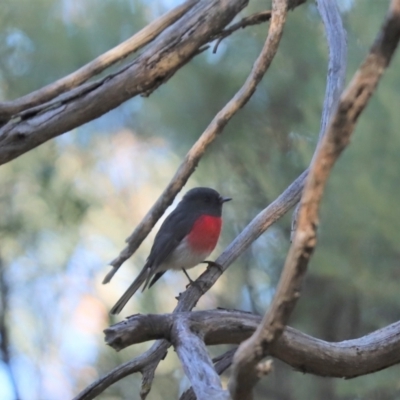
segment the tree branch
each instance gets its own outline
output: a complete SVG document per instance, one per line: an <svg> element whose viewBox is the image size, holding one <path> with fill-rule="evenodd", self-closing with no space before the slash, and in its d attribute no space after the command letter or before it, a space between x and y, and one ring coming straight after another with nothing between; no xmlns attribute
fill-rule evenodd
<svg viewBox="0 0 400 400"><path fill-rule="evenodd" d="M111 75L100 81L85 85L81 88L75 88L74 96L65 96L64 99L39 113L10 121L0 129L0 164L3 164L36 147L44 142L100 116L136 95L149 93L166 81L181 67L199 53L205 44L226 26L247 4L249 0L233 0L228 2L219 0L201 0L182 16L177 22L167 29L140 55L132 62L116 73Z"/></svg>
<svg viewBox="0 0 400 400"><path fill-rule="evenodd" d="M347 379L372 373L400 363L400 321L359 338L337 342L327 342L310 336L290 327L286 327L280 338L271 345L269 354L283 361L300 372L309 373L320 376L327 376ZM156 339L162 339L173 341L173 334L176 324L183 324L204 339L206 345L239 344L251 336L258 327L261 321L261 316L236 310L218 310L198 311L156 315L135 315L104 330L106 343L118 351L134 344ZM223 361L223 371L228 367L232 351L215 361Z"/></svg>
<svg viewBox="0 0 400 400"><path fill-rule="evenodd" d="M127 40L96 58L76 71L62 78L57 81L18 99L13 101L4 102L0 102L0 124L24 110L40 105L54 98L59 95L80 85L122 59L137 51L155 39L158 35L184 15L191 8L200 0L189 0L149 24L137 33Z"/></svg>
<svg viewBox="0 0 400 400"><path fill-rule="evenodd" d="M153 346L149 350L132 360L120 365L107 374L91 384L78 394L73 400L91 400L95 398L114 383L122 379L127 376L137 372L142 372L142 374L148 376L148 369L151 369L154 363L158 364L166 355L166 350L160 347L154 351ZM142 399L146 397L148 392L150 391L150 387L147 389L145 382L142 385L142 390L140 394Z"/></svg>
<svg viewBox="0 0 400 400"><path fill-rule="evenodd" d="M308 262L316 245L316 231L318 223L318 210L325 186L331 170L338 157L348 144L358 118L372 95L384 71L389 64L400 38L400 0L392 0L390 8L382 29L366 59L357 72L341 98L338 107L331 120L314 157L303 193L299 213L299 223L294 240L288 254L277 290L269 310L254 334L240 346L234 357L233 369L229 384L229 388L232 398L243 400L252 399L252 389L257 380L255 372L257 365L268 353L271 347L277 340L282 333L290 315L299 297L303 278L307 269Z"/></svg>
<svg viewBox="0 0 400 400"><path fill-rule="evenodd" d="M185 374L188 378L196 395L197 400L230 400L230 396L228 392L222 389L222 385L218 375L208 354L206 346L199 333L198 327L189 322L187 318L180 318L178 313L178 318L176 318L171 331L171 341L182 364Z"/></svg>
<svg viewBox="0 0 400 400"><path fill-rule="evenodd" d="M327 342L302 333L290 327L286 327L280 338L270 346L270 354L303 373L347 379L369 374L400 363L400 321L359 338L337 342ZM250 337L262 321L260 316L235 310L218 310L198 311L157 315L136 315L108 328L104 331L106 343L118 351L134 344L156 339L165 339L172 342L175 324L184 322L185 326L195 331L199 337L204 338L204 343L208 345L231 344L238 344ZM232 351L229 352L216 362L223 361L223 368L218 370L219 374L228 367Z"/></svg>
<svg viewBox="0 0 400 400"><path fill-rule="evenodd" d="M286 327L282 335L270 348L270 355L277 358L303 373L309 373L321 376L344 378L348 379L372 373L400 363L400 322L397 322L360 338L332 343L314 338L290 327ZM229 344L238 344L250 337L261 321L261 317L253 314L234 310L221 310L216 310L154 315L135 315L104 330L106 343L118 351L134 344L156 339L162 339L171 340L170 334L175 320L179 317L186 319L188 324L194 327L202 336L206 345ZM148 364L158 363L166 354L160 346L156 352L153 347L139 357L116 368L95 382L74 398L74 400L92 400L112 384L133 373L144 371ZM231 350L215 360L216 364L215 369L219 374L229 367L234 350ZM188 391L182 396L181 400L193 400ZM157 343L167 343L163 340Z"/></svg>
<svg viewBox="0 0 400 400"><path fill-rule="evenodd" d="M328 123L331 116L336 109L344 86L347 67L347 47L346 32L343 25L340 13L338 9L336 1L326 0L317 0L318 9L325 28L329 51L329 56L327 80L320 128L319 141L325 132ZM293 240L295 232L297 228L297 223L299 206L298 205L292 215L291 240Z"/></svg>
<svg viewBox="0 0 400 400"><path fill-rule="evenodd" d="M237 348L236 347L234 348L229 350L220 356L217 357L213 359L214 367L216 372L220 375L227 369L228 369L231 364L234 354ZM194 392L192 387L191 387L185 391L181 396L179 400L197 400Z"/></svg>
<svg viewBox="0 0 400 400"><path fill-rule="evenodd" d="M230 26L218 34L218 38L217 42L214 47L213 53L216 53L219 45L223 39L240 29L244 29L248 26L259 24L270 20L272 13L270 10L253 14Z"/></svg>

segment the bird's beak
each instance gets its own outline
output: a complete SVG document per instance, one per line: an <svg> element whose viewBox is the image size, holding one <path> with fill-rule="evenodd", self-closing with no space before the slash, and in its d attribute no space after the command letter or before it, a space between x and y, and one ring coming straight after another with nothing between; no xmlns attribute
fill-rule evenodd
<svg viewBox="0 0 400 400"><path fill-rule="evenodd" d="M232 200L232 198L228 197L220 197L220 202L223 203L227 202Z"/></svg>

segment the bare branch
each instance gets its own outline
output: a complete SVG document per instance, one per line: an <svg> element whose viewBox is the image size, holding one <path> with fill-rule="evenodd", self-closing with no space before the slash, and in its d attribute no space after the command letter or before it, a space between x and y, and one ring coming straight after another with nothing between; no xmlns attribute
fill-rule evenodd
<svg viewBox="0 0 400 400"><path fill-rule="evenodd" d="M318 9L325 28L328 43L329 53L329 58L327 80L319 136L320 141L326 130L326 127L331 116L336 109L344 86L347 66L347 47L346 32L343 25L340 13L337 6L336 1L326 0L317 0ZM297 206L292 216L291 241L293 240L297 226L298 212L299 206Z"/></svg>
<svg viewBox="0 0 400 400"><path fill-rule="evenodd" d="M206 343L210 345L221 344L238 344L253 333L260 321L260 317L253 314L235 310L234 311L218 309L212 311L182 312L170 314L151 314L143 315L139 314L128 317L127 319L104 330L106 343L117 351L119 351L131 345L157 339L165 339L169 341L173 341L173 327L177 320L178 316L182 317L191 326L196 327L196 331L201 333ZM221 319L218 323L216 319Z"/></svg>
<svg viewBox="0 0 400 400"><path fill-rule="evenodd" d="M218 375L208 354L204 341L200 338L197 327L190 324L187 318L179 318L179 313L172 328L171 335L172 343L182 364L184 371L190 382L198 400L230 400L230 396L228 392L222 389L222 385Z"/></svg>
<svg viewBox="0 0 400 400"><path fill-rule="evenodd" d="M140 31L127 40L112 49L101 55L76 71L53 83L20 98L14 101L4 102L0 103L0 123L7 120L22 111L46 102L65 92L78 86L129 55L137 51L155 39L158 35L184 15L188 10L194 6L199 0L188 0L182 4L149 24Z"/></svg>
<svg viewBox="0 0 400 400"><path fill-rule="evenodd" d="M347 43L346 34L338 8L337 3L329 0L317 0L318 9L325 28L328 43L329 55L328 71L326 89L319 136L322 137L326 130L329 121L331 117L336 110L342 92L344 87L347 65Z"/></svg>
<svg viewBox="0 0 400 400"><path fill-rule="evenodd" d="M282 333L290 315L299 297L303 278L306 272L308 263L316 244L316 231L318 223L318 210L325 186L331 170L338 157L348 144L358 118L375 90L380 78L390 62L400 38L400 0L392 0L390 8L382 29L366 59L357 72L341 98L338 107L318 148L310 169L305 188L302 196L299 214L299 223L292 246L289 251L278 287L270 308L263 320L251 338L242 343L235 355L232 374L229 384L229 389L233 399L247 400L252 398L252 389L257 380L254 373L257 363L268 354L270 348Z"/></svg>
<svg viewBox="0 0 400 400"><path fill-rule="evenodd" d="M231 364L234 354L237 348L236 347L234 348L229 350L225 353L213 359L214 367L217 373L220 375L227 369L228 369ZM181 396L179 400L196 400L196 396L194 392L192 387L191 387L185 391Z"/></svg>
<svg viewBox="0 0 400 400"><path fill-rule="evenodd" d="M204 0L198 2L174 24L163 32L149 45L147 49L130 64L126 66L116 73L92 85L86 86L84 92L72 98L68 96L58 104L54 104L48 109L34 115L29 115L25 118L11 120L0 129L0 165L5 163L57 136L104 114L129 99L139 94L146 94L154 90L169 79L177 70L189 61L203 49L205 44L226 26L248 2L248 0L233 0L228 2L217 0Z"/></svg>
<svg viewBox="0 0 400 400"><path fill-rule="evenodd" d="M359 338L337 342L328 342L314 338L290 327L286 327L280 338L275 342L271 344L269 354L285 362L299 371L316 375L343 378L352 378L372 373L391 366L400 363L400 321ZM199 311L157 315L136 315L123 322L114 325L105 330L107 343L116 350L120 350L136 343L157 339L173 340L171 332L178 321L183 322L204 339L205 344L209 345L230 344L239 344L251 336L258 327L261 321L261 317L254 314L236 310L218 310ZM230 351L215 361L223 363L223 370L227 369L233 351ZM147 331L147 337L138 331ZM135 337L137 341L131 340ZM219 369L219 373L224 372Z"/></svg>
<svg viewBox="0 0 400 400"><path fill-rule="evenodd" d="M245 27L262 23L270 20L272 13L270 10L253 14L230 26L218 34L218 38L217 42L214 47L213 53L216 53L219 45L223 39L240 29L244 29Z"/></svg>
<svg viewBox="0 0 400 400"><path fill-rule="evenodd" d="M121 265L134 253L179 192L186 183L190 176L194 171L201 158L205 152L223 130L232 117L244 106L251 97L262 78L269 67L276 53L282 32L282 26L278 22L279 15L274 18L273 16L272 19L267 39L261 52L254 65L250 74L241 88L235 95L214 118L200 137L187 154L171 181L153 206L149 211L135 230L127 240L128 245L111 264L113 268L104 279L103 283L108 283Z"/></svg>
<svg viewBox="0 0 400 400"><path fill-rule="evenodd" d="M119 366L112 370L111 372L94 382L77 395L73 400L92 400L114 383L122 379L127 376L137 372L142 372L143 378L148 376L149 372L148 368L152 366L153 363L157 363L166 356L166 349L159 348L154 351L153 347L138 357ZM141 398L144 399L150 389L150 387L147 392L142 389ZM142 388L146 386L143 384Z"/></svg>

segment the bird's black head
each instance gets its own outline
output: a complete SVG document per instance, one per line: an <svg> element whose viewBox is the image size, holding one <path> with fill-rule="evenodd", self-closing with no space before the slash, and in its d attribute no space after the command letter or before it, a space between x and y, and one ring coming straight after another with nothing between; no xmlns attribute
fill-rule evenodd
<svg viewBox="0 0 400 400"><path fill-rule="evenodd" d="M221 196L217 191L211 188L203 187L200 187L189 190L182 199L182 203L196 209L206 212L211 215L221 215L223 203L232 200L231 198Z"/></svg>

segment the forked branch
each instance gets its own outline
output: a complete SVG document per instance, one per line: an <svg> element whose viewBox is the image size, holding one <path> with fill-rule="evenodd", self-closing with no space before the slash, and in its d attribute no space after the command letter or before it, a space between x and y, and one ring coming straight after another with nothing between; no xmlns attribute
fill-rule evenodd
<svg viewBox="0 0 400 400"><path fill-rule="evenodd" d="M391 366L400 363L400 322L397 322L359 338L340 342L328 342L310 336L290 327L285 327L281 337L271 344L269 354L283 361L297 370L306 373L311 373L315 375L342 378L352 378L372 373ZM234 310L218 310L199 311L156 315L135 315L106 329L105 334L106 343L118 351L135 344L156 339L164 339L174 342L173 336L177 326L184 324L186 328L196 332L197 336L203 339L205 345L239 344L251 336L260 324L262 318L255 314Z"/></svg>

